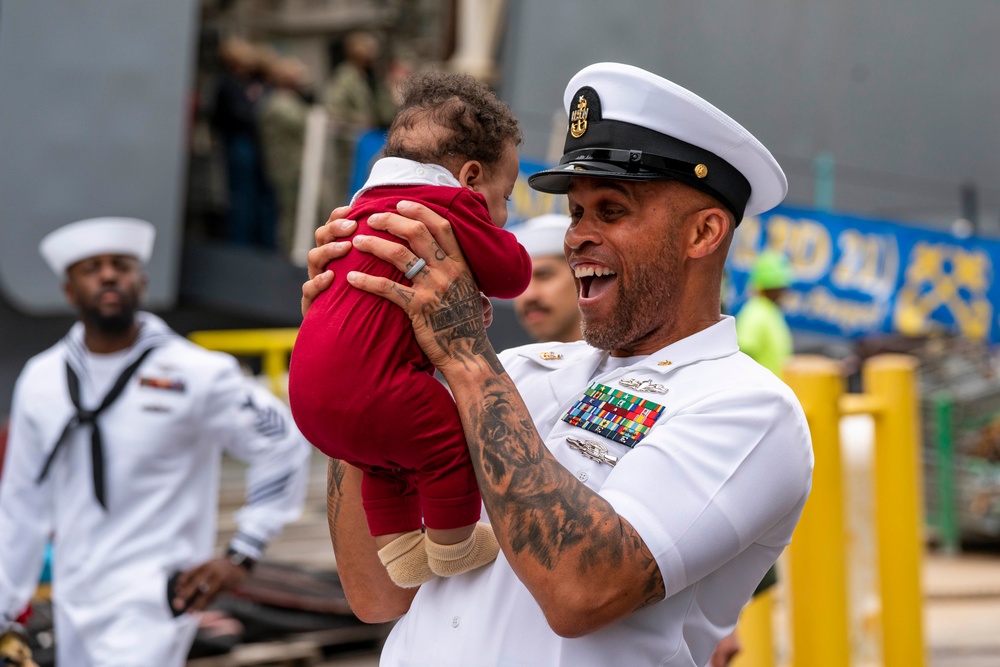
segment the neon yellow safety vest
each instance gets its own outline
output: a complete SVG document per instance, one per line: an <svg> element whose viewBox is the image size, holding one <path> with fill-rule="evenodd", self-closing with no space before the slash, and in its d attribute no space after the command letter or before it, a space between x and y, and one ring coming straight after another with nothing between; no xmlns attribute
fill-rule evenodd
<svg viewBox="0 0 1000 667"><path fill-rule="evenodd" d="M736 326L739 349L781 378L784 366L793 353L792 335L780 307L768 298L758 295L748 300L736 315Z"/></svg>

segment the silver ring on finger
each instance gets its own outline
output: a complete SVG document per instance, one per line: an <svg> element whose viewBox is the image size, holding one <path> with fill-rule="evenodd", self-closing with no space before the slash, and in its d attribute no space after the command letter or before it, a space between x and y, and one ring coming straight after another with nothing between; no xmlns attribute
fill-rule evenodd
<svg viewBox="0 0 1000 667"><path fill-rule="evenodd" d="M404 273L404 277L409 280L411 280L424 269L427 264L423 258L418 258L415 264L409 269Z"/></svg>
<svg viewBox="0 0 1000 667"><path fill-rule="evenodd" d="M202 594L206 594L209 592L210 588L209 584L205 582L201 582L198 586L198 591Z"/></svg>

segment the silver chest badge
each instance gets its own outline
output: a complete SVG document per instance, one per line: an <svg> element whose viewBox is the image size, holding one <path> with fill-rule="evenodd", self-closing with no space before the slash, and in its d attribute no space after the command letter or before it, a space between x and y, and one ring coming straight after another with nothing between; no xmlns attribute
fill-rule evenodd
<svg viewBox="0 0 1000 667"><path fill-rule="evenodd" d="M609 454L606 446L594 440L582 440L572 437L567 437L566 440L570 447L580 453L585 457L599 463L604 463L614 467L618 461L618 458Z"/></svg>
<svg viewBox="0 0 1000 667"><path fill-rule="evenodd" d="M620 385L642 392L657 393L667 393L668 389L663 385L653 383L650 379L641 380L630 378L622 378L619 382Z"/></svg>

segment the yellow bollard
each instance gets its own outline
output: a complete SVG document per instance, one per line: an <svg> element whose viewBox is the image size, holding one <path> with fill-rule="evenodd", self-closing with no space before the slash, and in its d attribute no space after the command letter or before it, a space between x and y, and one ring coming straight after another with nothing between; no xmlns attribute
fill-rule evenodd
<svg viewBox="0 0 1000 667"><path fill-rule="evenodd" d="M774 646L773 623L773 586L753 598L740 615L736 631L742 648L732 662L732 667L772 667L776 664Z"/></svg>
<svg viewBox="0 0 1000 667"><path fill-rule="evenodd" d="M792 665L800 667L844 667L850 664L847 597L846 544L839 430L840 411L838 405L844 386L839 363L823 357L796 356L785 367L784 380L795 391L807 416L813 444L815 463L811 493L789 547L789 571L792 635Z"/></svg>
<svg viewBox="0 0 1000 667"><path fill-rule="evenodd" d="M226 352L235 356L255 356L261 358L262 371L269 379L272 391L279 397L285 398L285 390L281 380L288 367L287 360L298 332L297 328L276 328L272 329L226 330L208 330L192 332L188 337L192 342L207 349Z"/></svg>
<svg viewBox="0 0 1000 667"><path fill-rule="evenodd" d="M921 667L926 663L922 625L921 565L922 545L922 491L921 450L916 373L917 360L911 356L886 354L870 358L863 368L863 380L866 392L880 399L886 408L875 413L875 444L874 465L876 521L882 615L883 666L888 667Z"/></svg>

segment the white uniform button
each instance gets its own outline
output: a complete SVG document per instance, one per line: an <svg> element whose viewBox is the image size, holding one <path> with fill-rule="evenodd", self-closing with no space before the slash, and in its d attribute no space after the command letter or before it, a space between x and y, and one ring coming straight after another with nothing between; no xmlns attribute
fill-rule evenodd
<svg viewBox="0 0 1000 667"><path fill-rule="evenodd" d="M421 175L421 176L425 174L425 170L422 168L417 168L416 171L417 175Z"/></svg>
<svg viewBox="0 0 1000 667"><path fill-rule="evenodd" d="M460 616L454 616L452 620L452 627L455 628L459 627L460 623Z"/></svg>
<svg viewBox="0 0 1000 667"><path fill-rule="evenodd" d="M578 479L582 482L586 482L588 480L589 476L587 472L585 471L579 471L577 474Z"/></svg>

